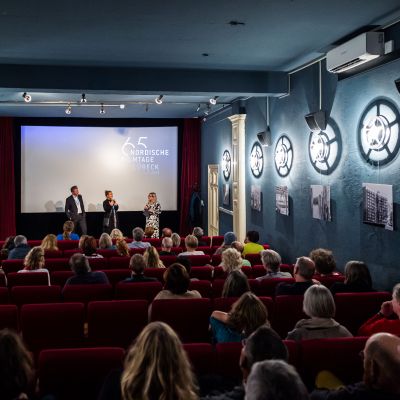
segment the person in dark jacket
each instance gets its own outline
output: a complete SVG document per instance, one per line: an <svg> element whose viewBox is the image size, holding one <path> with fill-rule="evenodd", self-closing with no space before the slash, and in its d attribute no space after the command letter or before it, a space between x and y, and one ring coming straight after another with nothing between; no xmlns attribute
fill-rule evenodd
<svg viewBox="0 0 400 400"><path fill-rule="evenodd" d="M11 250L9 251L8 255L8 259L24 259L27 254L29 253L30 249L30 247L27 242L27 238L25 236L21 235L17 235L14 239L14 245L15 247Z"/></svg>
<svg viewBox="0 0 400 400"><path fill-rule="evenodd" d="M124 280L123 282L127 283L142 282L148 282L157 281L157 279L152 277L146 277L144 274L144 270L146 266L146 263L144 258L142 254L135 254L131 257L129 266L132 272L131 277Z"/></svg>
<svg viewBox="0 0 400 400"><path fill-rule="evenodd" d="M80 253L76 253L71 257L69 262L71 269L75 275L69 278L65 284L65 286L69 285L78 284L110 284L106 274L101 271L96 271L92 272L90 267L89 262L86 256Z"/></svg>

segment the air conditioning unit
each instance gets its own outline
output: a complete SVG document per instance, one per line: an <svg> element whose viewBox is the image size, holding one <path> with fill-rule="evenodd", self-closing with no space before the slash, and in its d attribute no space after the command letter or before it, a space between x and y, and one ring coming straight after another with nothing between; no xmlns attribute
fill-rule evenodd
<svg viewBox="0 0 400 400"><path fill-rule="evenodd" d="M334 73L340 73L356 67L380 56L384 54L384 32L366 32L335 48L327 53L326 57L327 67L327 71Z"/></svg>

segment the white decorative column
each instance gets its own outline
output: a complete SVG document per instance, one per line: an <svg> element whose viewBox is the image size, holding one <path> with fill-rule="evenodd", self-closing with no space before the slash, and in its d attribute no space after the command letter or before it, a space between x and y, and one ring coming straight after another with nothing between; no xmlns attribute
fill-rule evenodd
<svg viewBox="0 0 400 400"><path fill-rule="evenodd" d="M237 235L239 241L244 241L246 234L246 202L245 179L245 124L246 114L237 114L230 117L229 118L232 124L232 163L233 171L232 188L233 210L233 230Z"/></svg>

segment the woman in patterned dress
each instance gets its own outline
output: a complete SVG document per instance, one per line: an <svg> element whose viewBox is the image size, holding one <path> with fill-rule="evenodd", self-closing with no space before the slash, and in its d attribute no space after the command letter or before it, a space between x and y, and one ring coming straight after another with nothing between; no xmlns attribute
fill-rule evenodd
<svg viewBox="0 0 400 400"><path fill-rule="evenodd" d="M150 227L154 228L154 232L151 238L159 238L159 215L161 212L161 208L160 204L157 200L157 196L155 192L150 192L148 195L148 201L144 208L144 214L146 217L146 228Z"/></svg>

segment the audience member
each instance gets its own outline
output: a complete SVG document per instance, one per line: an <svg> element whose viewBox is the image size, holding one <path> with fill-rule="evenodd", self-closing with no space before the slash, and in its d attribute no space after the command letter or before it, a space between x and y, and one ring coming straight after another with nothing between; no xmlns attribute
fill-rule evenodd
<svg viewBox="0 0 400 400"><path fill-rule="evenodd" d="M322 285L313 285L307 289L304 295L303 306L303 311L310 319L303 319L297 322L294 330L288 333L287 339L294 340L301 340L344 337L352 337L352 334L343 326L334 320L336 310L333 297L329 289Z"/></svg>
<svg viewBox="0 0 400 400"><path fill-rule="evenodd" d="M17 235L14 239L14 248L8 252L8 259L24 259L30 250L30 247L27 242L27 238L25 236L21 235Z"/></svg>
<svg viewBox="0 0 400 400"><path fill-rule="evenodd" d="M247 381L246 390L246 400L309 400L309 395L305 386L295 368L284 361L280 360L265 360L254 364Z"/></svg>
<svg viewBox="0 0 400 400"><path fill-rule="evenodd" d="M58 251L57 240L56 236L53 234L49 234L45 236L41 243L41 247L45 252L48 251Z"/></svg>
<svg viewBox="0 0 400 400"><path fill-rule="evenodd" d="M251 290L249 285L247 276L240 270L236 270L231 272L225 280L222 292L221 297L225 298L230 297L239 297L243 294Z"/></svg>
<svg viewBox="0 0 400 400"><path fill-rule="evenodd" d="M201 247L207 247L208 245L206 241L205 241L203 237L204 235L204 230L200 227L194 227L192 234L194 236L198 239L198 246Z"/></svg>
<svg viewBox="0 0 400 400"><path fill-rule="evenodd" d="M179 264L183 265L184 266L186 270L190 277L192 265L191 264L190 258L186 257L181 257L179 260ZM192 281L197 281L200 279L194 278L189 279Z"/></svg>
<svg viewBox="0 0 400 400"><path fill-rule="evenodd" d="M151 246L152 245L148 242L143 242L144 232L142 228L138 227L135 227L132 232L133 240L132 242L128 244L129 248L146 248Z"/></svg>
<svg viewBox="0 0 400 400"><path fill-rule="evenodd" d="M313 392L310 397L313 400L396 400L400 399L400 338L388 333L377 333L369 338L366 343L362 354L364 358L364 368L363 381L340 388L336 390L317 390Z"/></svg>
<svg viewBox="0 0 400 400"><path fill-rule="evenodd" d="M44 267L45 263L44 252L40 245L32 248L26 256L24 260L24 269L18 271L18 273L26 273L30 272L41 273L46 273L48 280L48 285L50 285L50 278L49 271Z"/></svg>
<svg viewBox="0 0 400 400"><path fill-rule="evenodd" d="M230 312L214 311L210 318L210 326L212 333L213 339L215 343L228 342L239 342L248 336L258 328L263 325L269 326L268 313L264 304L251 292L246 292L233 304Z"/></svg>
<svg viewBox="0 0 400 400"><path fill-rule="evenodd" d="M169 239L172 235L172 230L170 228L166 227L162 229L162 238L166 238L168 237Z"/></svg>
<svg viewBox="0 0 400 400"><path fill-rule="evenodd" d="M220 265L224 271L225 272L229 274L230 273L237 270L240 270L242 266L242 258L240 253L236 250L232 248L229 248L223 251L221 258L221 263Z"/></svg>
<svg viewBox="0 0 400 400"><path fill-rule="evenodd" d="M198 390L189 360L177 335L170 326L162 322L152 322L146 326L130 348L125 359L123 372L116 370L109 375L97 400L125 400L144 399L151 400L155 399L176 400L198 400Z"/></svg>
<svg viewBox="0 0 400 400"><path fill-rule="evenodd" d="M232 243L236 241L237 239L236 234L233 232L226 232L224 236L224 240L221 246L216 250L214 254L217 255L221 254L227 249L231 247Z"/></svg>
<svg viewBox="0 0 400 400"><path fill-rule="evenodd" d="M150 226L146 226L144 232L144 237L148 239L152 238L154 234L155 230L154 227Z"/></svg>
<svg viewBox="0 0 400 400"><path fill-rule="evenodd" d="M244 258L247 254L257 254L264 250L264 247L258 243L259 239L259 233L256 231L248 231L246 235L245 243L243 252L242 254Z"/></svg>
<svg viewBox="0 0 400 400"><path fill-rule="evenodd" d="M69 278L65 284L65 285L84 284L108 284L109 282L107 276L104 272L100 271L96 271L92 272L89 263L88 259L84 254L76 253L71 257L69 262L71 269L75 275Z"/></svg>
<svg viewBox="0 0 400 400"><path fill-rule="evenodd" d="M174 252L172 252L173 243L171 237L165 237L162 239L161 246L161 250L159 253L160 256L171 255L171 256L175 256L177 254Z"/></svg>
<svg viewBox="0 0 400 400"><path fill-rule="evenodd" d="M85 240L90 236L86 234L82 234L80 238L78 244L78 248L82 250L84 245Z"/></svg>
<svg viewBox="0 0 400 400"><path fill-rule="evenodd" d="M291 284L289 283L280 283L276 288L276 295L303 295L308 288L315 283L312 278L315 271L315 267L314 263L310 258L306 257L301 257L297 259L294 269L294 277L296 282Z"/></svg>
<svg viewBox="0 0 400 400"><path fill-rule="evenodd" d="M358 332L358 335L363 336L370 336L375 333L382 332L386 332L391 333L395 335L400 336L400 284L394 285L392 296L392 300L382 303L380 311L376 315L372 317L361 326Z"/></svg>
<svg viewBox="0 0 400 400"><path fill-rule="evenodd" d="M266 275L256 278L259 282L265 279L284 278L292 278L292 275L288 272L284 272L280 271L281 259L280 255L276 251L268 249L261 251L261 260L263 265L266 270Z"/></svg>
<svg viewBox="0 0 400 400"><path fill-rule="evenodd" d="M73 232L75 225L74 227L74 222L70 220L69 220L65 222L63 226L63 233L57 235L57 240L79 240L79 236L78 234Z"/></svg>
<svg viewBox="0 0 400 400"><path fill-rule="evenodd" d="M243 243L242 243L238 241L234 241L233 243L232 241L231 247L238 251L241 255L242 254L244 247ZM247 266L251 267L252 266L250 261L244 258L242 258L242 266Z"/></svg>
<svg viewBox="0 0 400 400"><path fill-rule="evenodd" d="M123 239L117 239L116 242L116 251L117 255L124 257L129 257L130 254L129 249L127 242Z"/></svg>
<svg viewBox="0 0 400 400"><path fill-rule="evenodd" d="M126 278L123 282L127 283L144 282L148 282L157 281L157 279L152 277L148 277L144 275L144 271L146 267L146 263L142 254L134 254L131 258L130 260L129 267L131 270L131 276L130 278Z"/></svg>
<svg viewBox="0 0 400 400"><path fill-rule="evenodd" d="M146 265L147 268L165 268L164 264L163 263L160 259L157 249L153 246L151 246L146 249L144 254L144 258Z"/></svg>
<svg viewBox="0 0 400 400"><path fill-rule="evenodd" d="M124 240L125 238L123 234L119 229L116 228L112 230L110 234L111 239L114 240L122 239Z"/></svg>
<svg viewBox="0 0 400 400"><path fill-rule="evenodd" d="M186 269L182 264L178 263L174 263L166 270L163 277L165 282L164 289L158 293L154 300L171 299L202 298L201 294L196 290L188 291L190 283L190 278L188 273Z"/></svg>
<svg viewBox="0 0 400 400"><path fill-rule="evenodd" d="M0 251L0 257L1 259L5 259L7 258L9 253L15 246L14 242L15 236L10 236L8 237L7 237Z"/></svg>
<svg viewBox="0 0 400 400"><path fill-rule="evenodd" d="M109 234L104 232L105 233L102 233L99 239L99 249L114 249L116 248L113 244L112 240Z"/></svg>
<svg viewBox="0 0 400 400"><path fill-rule="evenodd" d="M341 274L336 271L336 263L331 250L323 249L324 248L319 248L311 251L309 256L313 261L315 265L315 273L324 276L336 276Z"/></svg>
<svg viewBox="0 0 400 400"><path fill-rule="evenodd" d="M97 253L97 244L96 240L93 236L89 236L84 240L82 250L84 255L88 258L103 258L103 256Z"/></svg>
<svg viewBox="0 0 400 400"><path fill-rule="evenodd" d="M19 400L28 399L35 389L35 369L32 356L23 343L20 335L7 329L0 330L0 398L3 400Z"/></svg>
<svg viewBox="0 0 400 400"><path fill-rule="evenodd" d="M179 254L178 257L185 256L200 255L204 255L204 251L198 251L196 250L198 246L198 241L196 237L192 235L188 235L185 239L185 241L186 251Z"/></svg>
<svg viewBox="0 0 400 400"><path fill-rule="evenodd" d="M171 238L173 243L173 247L179 247L181 243L181 238L179 234L177 233L173 233L171 236Z"/></svg>

